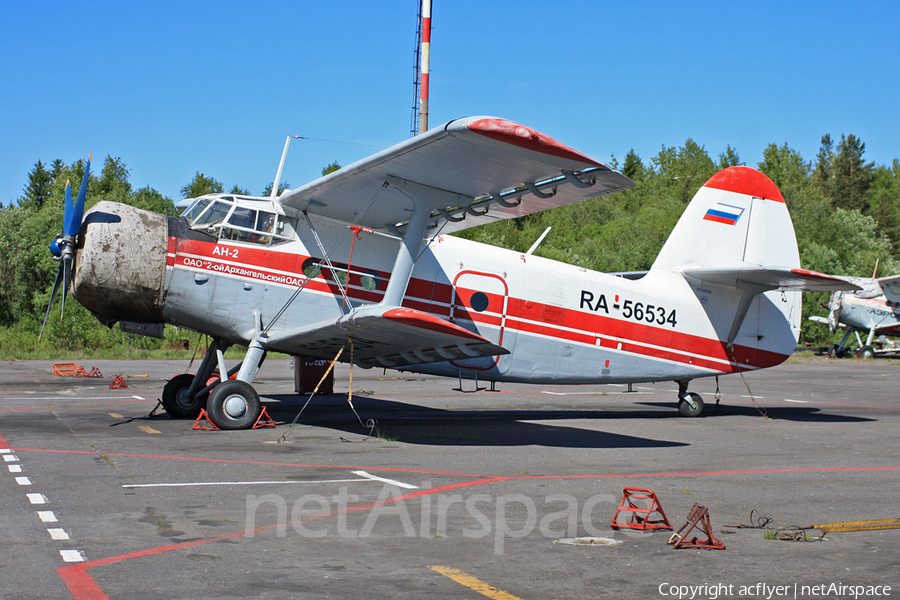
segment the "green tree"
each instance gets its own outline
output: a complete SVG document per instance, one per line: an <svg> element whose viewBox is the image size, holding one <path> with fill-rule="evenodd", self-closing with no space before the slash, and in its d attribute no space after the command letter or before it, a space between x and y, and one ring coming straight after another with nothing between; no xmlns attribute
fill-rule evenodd
<svg viewBox="0 0 900 600"><path fill-rule="evenodd" d="M630 149L625 158L622 170L623 175L636 182L643 180L645 172L645 168L639 156L635 153L633 149Z"/></svg>
<svg viewBox="0 0 900 600"><path fill-rule="evenodd" d="M19 201L19 205L41 208L50 195L52 186L53 178L52 174L44 166L41 160L38 160L33 169L28 173L28 182L24 189L25 194Z"/></svg>
<svg viewBox="0 0 900 600"><path fill-rule="evenodd" d="M322 169L321 173L323 177L331 173L340 169L342 167L336 162L338 161L334 161Z"/></svg>
<svg viewBox="0 0 900 600"><path fill-rule="evenodd" d="M94 192L99 195L108 195L123 198L127 197L131 192L132 188L129 182L129 177L130 173L123 161L119 158L114 158L108 155L105 159L97 185Z"/></svg>
<svg viewBox="0 0 900 600"><path fill-rule="evenodd" d="M841 140L832 162L832 177L829 188L830 195L838 206L859 210L865 212L868 207L867 195L872 181L874 165L872 162L866 163L863 158L865 150L865 144L851 133L847 136L842 135Z"/></svg>
<svg viewBox="0 0 900 600"><path fill-rule="evenodd" d="M290 189L290 184L286 181L280 183L278 187L278 192L275 196L279 195L285 191ZM267 197L271 196L273 182L271 182L263 189L263 197Z"/></svg>
<svg viewBox="0 0 900 600"><path fill-rule="evenodd" d="M727 144L725 152L721 153L720 152L718 165L721 170L732 166L738 166L743 164L740 160L737 151Z"/></svg>
<svg viewBox="0 0 900 600"><path fill-rule="evenodd" d="M231 194L239 195L244 196L251 196L250 192L246 189L239 186L235 184L229 192Z"/></svg>
<svg viewBox="0 0 900 600"><path fill-rule="evenodd" d="M223 193L223 185L212 177L208 177L198 171L191 182L180 190L184 198L194 198L211 193Z"/></svg>

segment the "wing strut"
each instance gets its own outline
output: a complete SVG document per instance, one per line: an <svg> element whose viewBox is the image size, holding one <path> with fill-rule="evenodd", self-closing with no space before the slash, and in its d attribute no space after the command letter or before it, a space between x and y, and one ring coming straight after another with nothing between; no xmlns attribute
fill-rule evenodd
<svg viewBox="0 0 900 600"><path fill-rule="evenodd" d="M419 255L431 214L432 205L409 194L400 187L395 185L395 188L409 198L413 204L413 210L401 242L384 296L380 304L384 306L401 306L412 272L415 262Z"/></svg>

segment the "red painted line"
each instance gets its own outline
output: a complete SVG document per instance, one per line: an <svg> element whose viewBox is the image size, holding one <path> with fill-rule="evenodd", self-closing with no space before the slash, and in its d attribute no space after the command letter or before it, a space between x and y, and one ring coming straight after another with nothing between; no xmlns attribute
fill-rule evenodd
<svg viewBox="0 0 900 600"><path fill-rule="evenodd" d="M266 531L277 529L335 516L339 514L355 512L378 507L383 505L466 487L505 480L507 478L500 477L475 481L462 482L425 490L420 490L378 502L349 507L326 514L300 519L287 524L275 524L194 541L156 547L92 561L61 567L56 570L75 600L109 600L107 596L88 572L89 569L136 558L140 558L246 536L250 536Z"/></svg>
<svg viewBox="0 0 900 600"><path fill-rule="evenodd" d="M656 473L626 474L560 475L511 476L502 478L502 480L553 479L582 479L649 478L688 477L707 476L776 474L783 473L836 472L863 472L886 471L900 471L900 466L895 467L814 467L800 468L736 470L732 471L684 472Z"/></svg>
<svg viewBox="0 0 900 600"><path fill-rule="evenodd" d="M5 449L7 449L12 448L11 447L8 442L2 434L1 432L0 435L0 448Z"/></svg>

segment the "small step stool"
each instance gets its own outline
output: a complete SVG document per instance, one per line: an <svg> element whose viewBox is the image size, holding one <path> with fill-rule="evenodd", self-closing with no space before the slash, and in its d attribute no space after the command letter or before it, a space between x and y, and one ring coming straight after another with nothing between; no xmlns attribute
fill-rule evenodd
<svg viewBox="0 0 900 600"><path fill-rule="evenodd" d="M613 529L626 528L638 530L674 530L669 522L654 492L648 489L634 488L624 488L622 498L610 525ZM621 512L631 513L630 521L624 522L617 521ZM647 506L640 506L634 502L639 501ZM651 517L654 513L658 513L658 517Z"/></svg>

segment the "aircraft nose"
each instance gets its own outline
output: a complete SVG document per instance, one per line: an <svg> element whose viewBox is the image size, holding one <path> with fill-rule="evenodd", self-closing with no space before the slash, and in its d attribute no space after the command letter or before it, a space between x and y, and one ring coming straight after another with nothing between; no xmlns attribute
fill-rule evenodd
<svg viewBox="0 0 900 600"><path fill-rule="evenodd" d="M96 315L104 324L109 325L121 320L154 323L163 322L163 306L168 238L168 217L120 203L104 201L94 206L85 216L79 241L84 245L77 251L73 284L73 294L78 301Z"/></svg>

